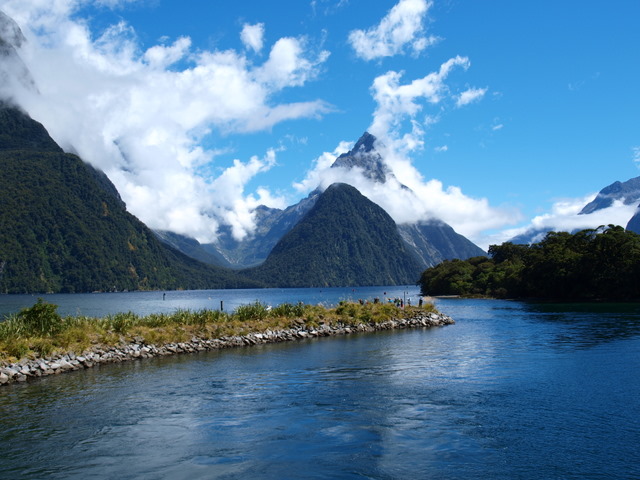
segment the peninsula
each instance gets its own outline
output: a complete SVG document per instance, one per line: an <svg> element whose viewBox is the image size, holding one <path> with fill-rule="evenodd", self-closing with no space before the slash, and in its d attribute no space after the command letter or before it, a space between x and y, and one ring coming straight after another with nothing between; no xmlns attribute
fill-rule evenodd
<svg viewBox="0 0 640 480"><path fill-rule="evenodd" d="M327 308L319 305L285 304L272 308L258 302L239 307L231 314L213 310L190 311L180 310L170 314L157 314L141 317L129 312L100 318L78 317L61 317L57 312L57 306L40 301L23 310L0 324L0 385L26 381L40 377L94 367L104 364L184 353L191 353L212 350L384 330L433 327L454 324L453 319L437 311L431 303L400 308L395 305L375 302L356 303L342 302L334 308Z"/></svg>

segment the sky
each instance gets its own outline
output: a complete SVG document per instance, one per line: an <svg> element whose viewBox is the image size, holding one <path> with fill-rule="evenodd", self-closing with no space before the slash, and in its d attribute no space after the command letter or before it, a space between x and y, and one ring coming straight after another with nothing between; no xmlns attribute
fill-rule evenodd
<svg viewBox="0 0 640 480"><path fill-rule="evenodd" d="M640 1L540 0L532 3L509 0L284 0L272 2L236 0L0 0L0 10L14 20L26 38L15 47L33 82L5 81L0 87L0 96L11 98L45 126L59 144L105 172L115 184L130 211L152 228L169 230L212 243L221 225L230 225L239 240L254 232L254 208L262 204L279 209L293 204L317 188L338 180L350 183L388 211L398 223L440 218L483 248L504 241L530 228L573 229L612 223L625 225L637 206L619 204L591 216L575 215L598 191L611 183L637 177L640 164ZM366 130L378 137L378 147L398 181L376 186L355 172L348 175L329 168L336 156L348 150Z"/></svg>

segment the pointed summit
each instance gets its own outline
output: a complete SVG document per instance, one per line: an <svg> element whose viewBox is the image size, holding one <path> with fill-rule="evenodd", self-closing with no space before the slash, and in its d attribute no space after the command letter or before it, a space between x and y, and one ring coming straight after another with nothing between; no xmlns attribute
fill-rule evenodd
<svg viewBox="0 0 640 480"><path fill-rule="evenodd" d="M388 177L393 176L393 174L383 161L382 157L375 148L376 137L367 132L365 132L356 143L352 150L339 156L332 165L332 169L341 167L347 169L357 168L362 170L364 176L378 183L385 183Z"/></svg>

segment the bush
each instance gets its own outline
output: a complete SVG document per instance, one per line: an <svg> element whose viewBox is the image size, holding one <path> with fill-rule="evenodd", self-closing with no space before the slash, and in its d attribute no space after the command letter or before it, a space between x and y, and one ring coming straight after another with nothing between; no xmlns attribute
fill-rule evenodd
<svg viewBox="0 0 640 480"><path fill-rule="evenodd" d="M138 316L131 312L126 313L119 313L108 317L109 323L112 330L116 333L120 334L124 334L132 327L138 323Z"/></svg>
<svg viewBox="0 0 640 480"><path fill-rule="evenodd" d="M23 332L21 332L23 336L33 336L52 335L59 332L62 328L62 318L57 312L58 305L45 303L40 297L35 305L25 308L18 313L17 318L24 328Z"/></svg>

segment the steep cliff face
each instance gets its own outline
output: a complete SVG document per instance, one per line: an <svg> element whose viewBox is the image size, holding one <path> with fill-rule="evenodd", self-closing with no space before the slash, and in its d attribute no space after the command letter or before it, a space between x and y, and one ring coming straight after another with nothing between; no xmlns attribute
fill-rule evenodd
<svg viewBox="0 0 640 480"><path fill-rule="evenodd" d="M36 87L30 72L16 51L27 41L17 23L0 10L0 98L10 100L13 92L17 87L35 90Z"/></svg>
<svg viewBox="0 0 640 480"><path fill-rule="evenodd" d="M356 169L360 169L364 176L378 183L385 183L389 177L393 176L393 174L383 161L382 157L375 147L376 138L368 132L365 132L350 151L340 155L333 163L332 168Z"/></svg>
<svg viewBox="0 0 640 480"><path fill-rule="evenodd" d="M228 271L202 264L162 244L146 226L127 211L115 188L104 174L96 170L74 155L64 153L49 136L44 127L17 109L5 106L0 109L0 220L0 293L116 291L117 290L200 288L219 288L257 285Z"/></svg>

